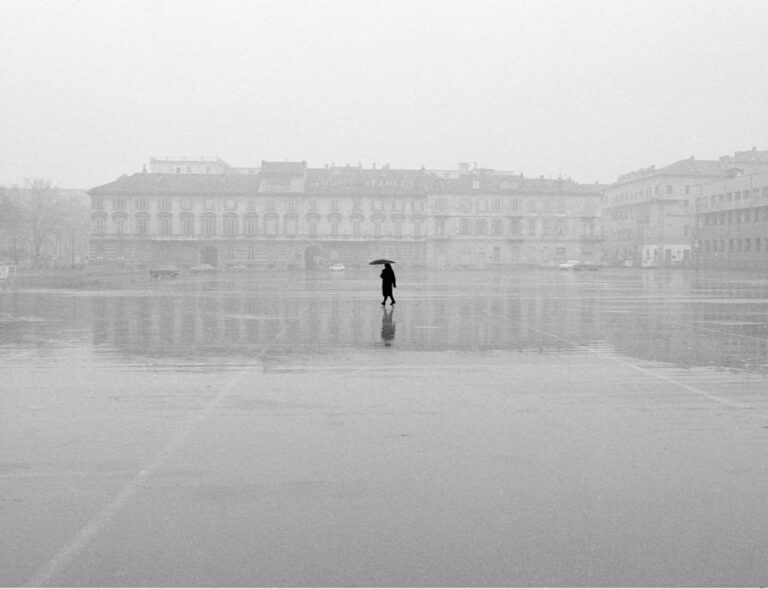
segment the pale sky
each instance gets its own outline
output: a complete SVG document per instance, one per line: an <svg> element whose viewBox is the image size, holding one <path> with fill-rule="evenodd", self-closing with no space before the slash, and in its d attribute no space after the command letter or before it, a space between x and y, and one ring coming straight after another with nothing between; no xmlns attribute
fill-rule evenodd
<svg viewBox="0 0 768 589"><path fill-rule="evenodd" d="M241 2L211 1L56 1L0 0L0 185L20 184L28 177L47 178L60 187L87 189L139 171L152 155L218 156L234 166L258 166L262 160L306 160L312 168L328 164L453 169L461 162L533 176L570 177L579 182L613 182L619 174L650 165L664 165L691 156L709 160L753 147L768 149L768 1L456 1L337 0Z"/></svg>

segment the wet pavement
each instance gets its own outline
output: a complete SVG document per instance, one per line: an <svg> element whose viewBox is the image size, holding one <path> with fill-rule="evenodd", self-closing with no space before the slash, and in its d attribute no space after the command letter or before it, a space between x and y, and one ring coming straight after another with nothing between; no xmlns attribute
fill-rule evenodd
<svg viewBox="0 0 768 589"><path fill-rule="evenodd" d="M624 269L589 272L414 272L398 268L397 306L381 310L377 271L186 276L171 280L146 280L110 290L0 290L0 585L67 586L721 586L766 585L768 578L768 280L761 275Z"/></svg>

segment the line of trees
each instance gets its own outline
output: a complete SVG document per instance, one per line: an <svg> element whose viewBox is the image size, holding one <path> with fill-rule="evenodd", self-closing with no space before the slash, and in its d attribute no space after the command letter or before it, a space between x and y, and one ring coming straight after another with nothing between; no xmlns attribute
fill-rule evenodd
<svg viewBox="0 0 768 589"><path fill-rule="evenodd" d="M87 203L82 196L74 196L71 191L63 191L53 186L49 180L37 179L27 179L23 187L0 187L0 260L16 264L28 264L38 267L46 267L71 265L83 261L88 250L89 212Z"/></svg>

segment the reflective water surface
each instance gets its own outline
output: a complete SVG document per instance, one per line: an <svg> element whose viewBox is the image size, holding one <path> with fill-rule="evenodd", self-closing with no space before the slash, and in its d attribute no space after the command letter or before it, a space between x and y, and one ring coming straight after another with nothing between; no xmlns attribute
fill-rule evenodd
<svg viewBox="0 0 768 589"><path fill-rule="evenodd" d="M0 290L0 586L559 586L764 585L768 575L768 398L768 280L759 275L624 269L591 272L527 271L416 272L398 267L397 305L380 307L378 272L241 274L140 281L107 290Z"/></svg>
<svg viewBox="0 0 768 589"><path fill-rule="evenodd" d="M378 312L376 272L333 274L235 275L148 282L141 288L104 291L23 290L0 293L0 351L17 354L20 348L87 346L99 355L116 355L126 358L253 359L268 345L270 356L377 346L382 340L408 350L546 350L554 352L598 346L632 357L692 366L720 366L760 371L768 367L768 280L752 274L739 275L652 271L637 272L623 269L596 273L542 272L456 272L404 275L405 285L400 289L404 304Z"/></svg>

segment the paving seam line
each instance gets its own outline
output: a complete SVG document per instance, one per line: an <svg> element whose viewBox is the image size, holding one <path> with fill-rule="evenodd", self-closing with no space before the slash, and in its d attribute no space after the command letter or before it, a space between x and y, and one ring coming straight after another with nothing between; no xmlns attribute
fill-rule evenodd
<svg viewBox="0 0 768 589"><path fill-rule="evenodd" d="M100 511L50 560L35 572L23 586L28 587L37 587L44 586L59 574L64 571L73 559L85 549L111 519L115 517L121 510L139 491L143 483L156 471L161 468L168 457L180 448L197 427L205 421L242 379L253 372L261 364L253 364L235 374L230 380L208 404L192 416L182 428L145 468L138 472L133 478L114 498L111 502ZM290 324L300 318L308 311L309 305L305 305L301 312L285 322L282 328L275 336L272 341L264 345L257 354L260 359L286 331Z"/></svg>
<svg viewBox="0 0 768 589"><path fill-rule="evenodd" d="M732 407L742 409L755 409L753 407L738 403L733 402L713 394L671 378L664 376L642 367L636 364L569 340L567 339L523 323L519 323L520 326L543 335L556 339L576 348L597 356L617 363L623 365L643 374L671 384L692 393L703 396L722 404ZM752 414L768 421L768 414L760 412L756 412ZM511 323L506 317L496 314L490 313L489 315L500 319L508 323Z"/></svg>

